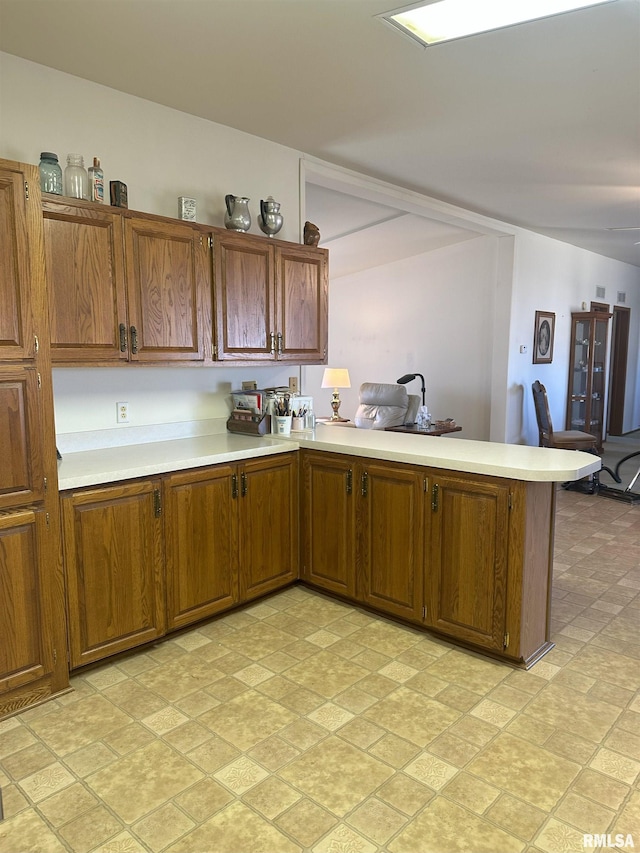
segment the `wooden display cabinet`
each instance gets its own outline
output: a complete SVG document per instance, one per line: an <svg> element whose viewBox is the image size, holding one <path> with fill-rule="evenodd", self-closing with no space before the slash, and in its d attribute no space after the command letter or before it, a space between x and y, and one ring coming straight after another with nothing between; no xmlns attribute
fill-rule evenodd
<svg viewBox="0 0 640 853"><path fill-rule="evenodd" d="M569 377L567 405L566 429L587 432L597 437L597 450L601 454L605 431L605 404L607 384L608 327L612 314L603 312L578 312L572 314Z"/></svg>

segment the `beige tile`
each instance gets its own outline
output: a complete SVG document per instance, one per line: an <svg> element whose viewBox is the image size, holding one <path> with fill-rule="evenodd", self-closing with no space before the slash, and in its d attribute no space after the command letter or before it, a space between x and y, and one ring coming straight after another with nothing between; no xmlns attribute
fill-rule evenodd
<svg viewBox="0 0 640 853"><path fill-rule="evenodd" d="M132 823L154 810L201 779L204 774L164 743L158 741L146 746L88 777L85 781L97 796L124 821Z"/></svg>
<svg viewBox="0 0 640 853"><path fill-rule="evenodd" d="M600 748L589 764L590 767L627 784L633 785L640 774L640 762L624 756L617 752L604 748Z"/></svg>
<svg viewBox="0 0 640 853"><path fill-rule="evenodd" d="M249 756L272 772L278 769L298 755L301 751L289 743L276 735L258 744L252 749L247 752Z"/></svg>
<svg viewBox="0 0 640 853"><path fill-rule="evenodd" d="M215 773L214 776L220 783L224 785L236 796L240 796L266 778L269 774L265 769L255 762L245 756L241 756Z"/></svg>
<svg viewBox="0 0 640 853"><path fill-rule="evenodd" d="M346 825L340 824L327 835L323 840L313 847L312 853L335 853L336 850L344 850L353 851L353 853L376 853L376 845L368 841L362 836Z"/></svg>
<svg viewBox="0 0 640 853"><path fill-rule="evenodd" d="M104 742L107 747L116 752L121 756L140 748L154 741L155 737L154 733L139 723L129 723L131 724L117 730L104 738Z"/></svg>
<svg viewBox="0 0 640 853"><path fill-rule="evenodd" d="M428 752L423 752L415 759L404 768L404 772L426 785L437 791L441 791L449 781L455 777L459 772L458 768L436 757Z"/></svg>
<svg viewBox="0 0 640 853"><path fill-rule="evenodd" d="M327 729L308 719L301 718L294 721L288 726L281 730L280 737L300 750L304 750L315 744L327 736Z"/></svg>
<svg viewBox="0 0 640 853"><path fill-rule="evenodd" d="M635 791L628 800L617 819L612 829L612 834L622 833L625 837L632 833L636 839L640 825L640 792ZM637 847L637 841L634 841Z"/></svg>
<svg viewBox="0 0 640 853"><path fill-rule="evenodd" d="M581 764L586 764L596 751L597 747L595 743L567 732L556 730L552 736L545 743L545 747L550 750L570 760L575 761Z"/></svg>
<svg viewBox="0 0 640 853"><path fill-rule="evenodd" d="M59 756L63 756L91 743L103 739L108 735L122 728L131 722L130 716L117 707L103 695L95 694L80 700L69 706L65 707L32 721L31 726L35 733Z"/></svg>
<svg viewBox="0 0 640 853"><path fill-rule="evenodd" d="M573 690L551 684L527 705L527 713L565 731L596 742L603 738L621 713L619 708Z"/></svg>
<svg viewBox="0 0 640 853"><path fill-rule="evenodd" d="M76 783L49 797L39 804L39 812L54 826L58 827L91 810L99 804L97 798L80 783Z"/></svg>
<svg viewBox="0 0 640 853"><path fill-rule="evenodd" d="M26 797L16 784L2 784L2 797L3 819L6 820L27 808L30 808L30 804Z"/></svg>
<svg viewBox="0 0 640 853"><path fill-rule="evenodd" d="M605 681L630 690L635 690L640 682L640 661L628 657L613 651L602 649L595 646L589 646L580 652L567 667L571 670L576 670L596 679Z"/></svg>
<svg viewBox="0 0 640 853"><path fill-rule="evenodd" d="M327 699L332 698L353 685L369 673L365 668L323 649L312 658L296 664L287 671L287 678L299 685L308 689Z"/></svg>
<svg viewBox="0 0 640 853"><path fill-rule="evenodd" d="M206 711L211 709L219 704L219 700L205 690L201 690L191 694L175 702L175 707L190 717L196 718Z"/></svg>
<svg viewBox="0 0 640 853"><path fill-rule="evenodd" d="M88 853L98 844L107 842L122 830L123 826L104 806L100 805L65 824L59 831L61 836L70 846L74 853Z"/></svg>
<svg viewBox="0 0 640 853"><path fill-rule="evenodd" d="M364 712L364 717L393 733L420 746L424 747L460 718L460 713L429 697L414 693L405 686L401 686L376 704Z"/></svg>
<svg viewBox="0 0 640 853"><path fill-rule="evenodd" d="M500 790L494 786L465 772L460 772L447 783L444 789L445 796L464 806L479 815L485 813L501 794Z"/></svg>
<svg viewBox="0 0 640 853"><path fill-rule="evenodd" d="M555 806L580 770L580 765L555 755L543 748L504 732L487 745L482 751L467 767L468 771L526 801L540 808L549 810Z"/></svg>
<svg viewBox="0 0 640 853"><path fill-rule="evenodd" d="M330 737L314 746L279 771L279 776L325 808L337 815L344 816L391 776L393 772L389 766L334 736Z"/></svg>
<svg viewBox="0 0 640 853"><path fill-rule="evenodd" d="M497 824L525 841L530 841L539 829L546 818L546 813L530 804L515 798L508 794L503 794L487 813L487 817Z"/></svg>
<svg viewBox="0 0 640 853"><path fill-rule="evenodd" d="M274 673L267 668L259 664L252 664L234 673L234 677L244 683L251 687L255 687L272 678Z"/></svg>
<svg viewBox="0 0 640 853"><path fill-rule="evenodd" d="M433 754L458 767L463 767L480 751L478 747L448 732L445 732L429 744L429 751Z"/></svg>
<svg viewBox="0 0 640 853"><path fill-rule="evenodd" d="M629 793L630 786L590 769L586 768L580 774L572 786L572 790L612 809L618 809Z"/></svg>
<svg viewBox="0 0 640 853"><path fill-rule="evenodd" d="M521 853L525 846L521 840L484 819L441 797L437 798L412 821L388 846L391 853L461 853L498 853Z"/></svg>
<svg viewBox="0 0 640 853"><path fill-rule="evenodd" d="M212 773L224 766L240 755L240 751L235 747L218 737L212 738L188 753L188 758L195 764L207 773Z"/></svg>
<svg viewBox="0 0 640 853"><path fill-rule="evenodd" d="M545 744L554 734L557 730L550 724L542 721L526 713L522 713L517 716L506 726L506 730L512 734L539 745Z"/></svg>
<svg viewBox="0 0 640 853"><path fill-rule="evenodd" d="M212 734L211 730L195 721L191 720L165 733L164 738L173 748L182 753L186 753L194 749L212 738Z"/></svg>
<svg viewBox="0 0 640 853"><path fill-rule="evenodd" d="M134 831L151 850L161 850L195 827L195 823L172 803L168 803L133 825Z"/></svg>
<svg viewBox="0 0 640 853"><path fill-rule="evenodd" d="M138 676L138 681L150 690L158 694L169 702L173 702L210 685L224 676L218 659L215 666L206 661L185 653L176 660L172 660L162 666L146 671Z"/></svg>
<svg viewBox="0 0 640 853"><path fill-rule="evenodd" d="M373 755L381 759L396 768L401 768L418 755L421 749L414 743L408 741L393 734L387 734L378 740L368 751Z"/></svg>
<svg viewBox="0 0 640 853"><path fill-rule="evenodd" d="M302 687L292 688L280 698L280 703L295 713L302 715L307 714L319 707L326 701L325 698L312 691Z"/></svg>
<svg viewBox="0 0 640 853"><path fill-rule="evenodd" d="M487 698L515 711L521 711L531 699L531 694L507 684L503 681L493 690L488 694Z"/></svg>
<svg viewBox="0 0 640 853"><path fill-rule="evenodd" d="M240 802L234 802L199 826L166 849L168 853L190 853L194 851L215 850L215 853L263 853L267 851L278 851L278 853L301 853L301 847L290 840L271 823Z"/></svg>
<svg viewBox="0 0 640 853"><path fill-rule="evenodd" d="M305 798L297 803L285 813L275 820L276 825L306 849L310 848L338 823L337 819L329 812L310 799Z"/></svg>
<svg viewBox="0 0 640 853"><path fill-rule="evenodd" d="M513 718L516 715L515 711L489 699L482 699L470 712L471 715L501 728L504 728Z"/></svg>
<svg viewBox="0 0 640 853"><path fill-rule="evenodd" d="M367 749L374 743L384 736L385 732L383 729L367 720L360 717L355 717L340 728L339 735L361 749Z"/></svg>
<svg viewBox="0 0 640 853"><path fill-rule="evenodd" d="M377 796L408 816L412 817L428 802L435 796L434 790L403 773L397 773L377 790Z"/></svg>
<svg viewBox="0 0 640 853"><path fill-rule="evenodd" d="M65 756L64 762L75 775L82 778L98 770L114 761L117 757L113 750L101 742L96 742L73 753Z"/></svg>
<svg viewBox="0 0 640 853"><path fill-rule="evenodd" d="M371 797L363 803L363 805L356 809L348 819L348 823L364 836L379 845L383 845L407 823L407 816L376 797Z"/></svg>
<svg viewBox="0 0 640 853"><path fill-rule="evenodd" d="M27 727L22 725L17 720L14 726L5 726L4 730L0 731L0 759L20 751L37 743L36 739L32 733Z"/></svg>
<svg viewBox="0 0 640 853"><path fill-rule="evenodd" d="M558 820L551 818L535 838L536 847L546 853L567 853L567 851L580 851L584 850L584 838L583 833L579 831L572 826Z"/></svg>
<svg viewBox="0 0 640 853"><path fill-rule="evenodd" d="M610 825L616 813L611 809L607 808L575 793L569 792L563 799L554 812L555 817L575 827L583 833L604 832Z"/></svg>
<svg viewBox="0 0 640 853"><path fill-rule="evenodd" d="M607 748L614 750L636 760L640 760L640 736L620 728L614 728L608 737L605 739L604 744Z"/></svg>
<svg viewBox="0 0 640 853"><path fill-rule="evenodd" d="M331 702L327 702L307 715L309 719L314 722L330 731L335 731L343 726L353 719L354 715L350 712L339 706Z"/></svg>
<svg viewBox="0 0 640 853"><path fill-rule="evenodd" d="M267 819L272 820L281 814L302 798L300 793L276 777L271 776L258 784L243 796L243 800L264 815Z"/></svg>
<svg viewBox="0 0 640 853"><path fill-rule="evenodd" d="M205 821L215 813L231 802L234 798L233 794L211 777L207 776L174 798L176 804L198 823Z"/></svg>
<svg viewBox="0 0 640 853"><path fill-rule="evenodd" d="M141 720L142 724L148 728L157 735L163 735L170 731L179 727L187 722L188 718L172 706L170 705Z"/></svg>
<svg viewBox="0 0 640 853"><path fill-rule="evenodd" d="M508 676L509 670L502 665L459 650L453 650L436 661L428 669L429 674L439 677L448 682L452 682L465 689L484 695L490 689L496 686Z"/></svg>
<svg viewBox="0 0 640 853"><path fill-rule="evenodd" d="M250 690L211 710L200 716L199 722L211 729L215 733L242 750L249 749L261 741L278 732L295 720L295 714L281 704L273 701L259 692Z"/></svg>
<svg viewBox="0 0 640 853"><path fill-rule="evenodd" d="M383 620L375 620L351 635L353 640L370 649L388 657L394 658L415 645L421 640L421 635L411 629L407 629Z"/></svg>
<svg viewBox="0 0 640 853"><path fill-rule="evenodd" d="M26 795L35 803L39 802L59 791L74 784L75 780L70 772L59 762L50 765L19 781L19 785Z"/></svg>
<svg viewBox="0 0 640 853"><path fill-rule="evenodd" d="M2 759L2 768L7 775L15 780L23 778L43 769L49 765L56 762L56 756L40 742L35 742L29 746L16 752L11 753Z"/></svg>
<svg viewBox="0 0 640 853"><path fill-rule="evenodd" d="M351 687L334 697L334 701L338 704L355 714L360 714L365 710L377 702L377 698L356 686Z"/></svg>
<svg viewBox="0 0 640 853"><path fill-rule="evenodd" d="M33 811L27 810L0 822L0 850L12 853L19 851L38 851L38 853L68 853L68 849L39 815Z"/></svg>

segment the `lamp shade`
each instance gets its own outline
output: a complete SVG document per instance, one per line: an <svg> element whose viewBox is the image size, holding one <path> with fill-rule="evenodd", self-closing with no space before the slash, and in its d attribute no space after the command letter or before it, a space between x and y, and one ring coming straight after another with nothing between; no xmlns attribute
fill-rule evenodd
<svg viewBox="0 0 640 853"><path fill-rule="evenodd" d="M325 368L321 388L350 388L351 386L348 369L344 368Z"/></svg>

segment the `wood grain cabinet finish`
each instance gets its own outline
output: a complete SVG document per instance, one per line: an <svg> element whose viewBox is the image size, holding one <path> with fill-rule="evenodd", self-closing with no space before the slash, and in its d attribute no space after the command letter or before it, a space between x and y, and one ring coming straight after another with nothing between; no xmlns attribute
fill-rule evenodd
<svg viewBox="0 0 640 853"><path fill-rule="evenodd" d="M125 243L125 259L129 316L129 356L132 361L156 362L179 361L197 362L204 360L204 331L201 326L201 319L205 316L202 302L209 284L200 280L207 268L208 246L202 234L187 224L137 216L133 218L124 217Z"/></svg>
<svg viewBox="0 0 640 853"><path fill-rule="evenodd" d="M40 418L41 396L36 366L8 365L0 364L0 446L3 458L0 467L0 508L17 507L45 500L45 480Z"/></svg>
<svg viewBox="0 0 640 853"><path fill-rule="evenodd" d="M326 360L328 308L328 250L275 242L268 239L230 232L217 232L214 236L214 276L217 360L258 361L284 360L299 363L320 363Z"/></svg>
<svg viewBox="0 0 640 853"><path fill-rule="evenodd" d="M302 454L301 489L301 573L302 579L319 588L354 599L356 595L356 538L355 515L357 497L354 491L354 469L356 462L353 458L329 453L307 451Z"/></svg>
<svg viewBox="0 0 640 853"><path fill-rule="evenodd" d="M387 614L420 621L422 616L422 557L424 523L423 502L424 475L413 467L321 452L304 451L301 498L302 536L303 547L301 556L302 578L314 586L363 602Z"/></svg>
<svg viewBox="0 0 640 853"><path fill-rule="evenodd" d="M28 208L31 194L39 193L39 183L34 186L34 181L38 181L37 172L29 173L22 164L0 160L0 360L20 360L34 358L36 346L31 308L32 304L32 276L37 274L37 265L40 260L29 243L29 233L32 225L29 221Z"/></svg>
<svg viewBox="0 0 640 853"><path fill-rule="evenodd" d="M422 618L423 547L424 516L423 507L425 474L408 466L404 467L396 464L368 460L358 470L361 570L361 581L358 585L364 602L386 613L414 620Z"/></svg>
<svg viewBox="0 0 640 853"><path fill-rule="evenodd" d="M56 363L118 363L129 358L126 288L124 274L124 247L121 214L101 205L57 200L46 197L43 201L43 214L49 295L52 359Z"/></svg>
<svg viewBox="0 0 640 853"><path fill-rule="evenodd" d="M298 554L298 458L296 453L248 460L239 467L240 559L240 601L247 601L280 588L297 579L299 573Z"/></svg>
<svg viewBox="0 0 640 853"><path fill-rule="evenodd" d="M47 299L39 170L34 166L0 159L0 717L43 700L68 687L63 574L60 547L52 385L47 312Z"/></svg>
<svg viewBox="0 0 640 853"><path fill-rule="evenodd" d="M164 483L164 513L166 568L167 622L168 630L179 628L232 607L239 602L238 573L238 474L236 465L221 465L172 474Z"/></svg>
<svg viewBox="0 0 640 853"><path fill-rule="evenodd" d="M78 667L158 638L165 633L165 621L160 481L150 480L72 493L62 498L64 550L67 582L71 668Z"/></svg>
<svg viewBox="0 0 640 853"><path fill-rule="evenodd" d="M209 338L210 313L205 301L210 300L211 278L208 241L199 229L189 224L157 217L138 215L92 203L45 196L43 207L53 362L59 364L114 364L124 362L202 362L205 356L205 340Z"/></svg>
<svg viewBox="0 0 640 853"><path fill-rule="evenodd" d="M55 536L47 522L45 509L26 508L10 512L0 512L0 588L2 592L2 605L0 614L0 717L48 698L67 681L65 677L56 676L57 665L66 670L66 651L63 632L61 644L59 627L56 626L56 599L50 595L52 576L56 569Z"/></svg>

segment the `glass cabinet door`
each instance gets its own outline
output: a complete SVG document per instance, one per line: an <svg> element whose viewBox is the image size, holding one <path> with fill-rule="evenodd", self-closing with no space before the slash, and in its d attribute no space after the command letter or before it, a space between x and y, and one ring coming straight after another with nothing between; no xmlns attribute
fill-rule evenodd
<svg viewBox="0 0 640 853"><path fill-rule="evenodd" d="M601 450L604 428L605 411L604 404L606 393L606 369L608 326L611 314L599 312L572 313L572 327L567 414L567 428L591 433L598 438L598 449Z"/></svg>

